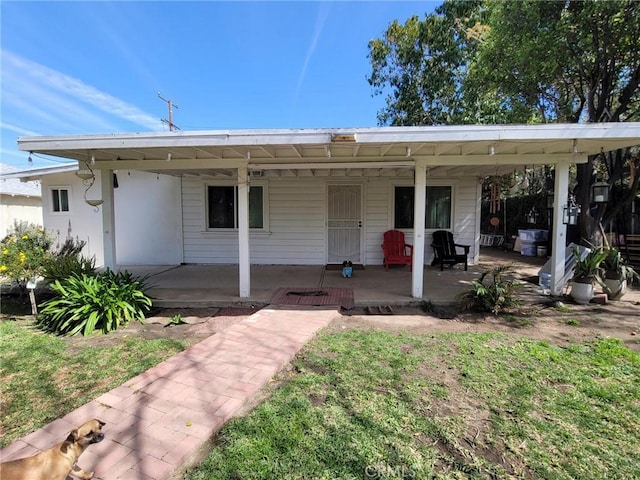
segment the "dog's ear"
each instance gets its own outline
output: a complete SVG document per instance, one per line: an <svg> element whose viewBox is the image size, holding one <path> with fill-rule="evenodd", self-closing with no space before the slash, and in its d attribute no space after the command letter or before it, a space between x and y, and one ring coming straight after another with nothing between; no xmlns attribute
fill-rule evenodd
<svg viewBox="0 0 640 480"><path fill-rule="evenodd" d="M77 430L73 430L73 431L69 433L69 434L65 440L62 444L60 448L62 453L66 453L67 449L69 445L76 442L77 438Z"/></svg>
<svg viewBox="0 0 640 480"><path fill-rule="evenodd" d="M104 425L106 425L106 423L98 419L95 420L100 424L101 429Z"/></svg>
<svg viewBox="0 0 640 480"><path fill-rule="evenodd" d="M68 442L72 443L77 442L80 437L78 430L79 429L73 429L69 434L66 440L66 442Z"/></svg>

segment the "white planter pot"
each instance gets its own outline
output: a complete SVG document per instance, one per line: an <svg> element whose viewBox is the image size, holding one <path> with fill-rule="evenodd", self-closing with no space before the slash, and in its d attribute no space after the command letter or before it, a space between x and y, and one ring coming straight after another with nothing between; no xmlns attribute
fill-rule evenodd
<svg viewBox="0 0 640 480"><path fill-rule="evenodd" d="M589 283L582 283L572 282L571 295L575 302L579 304L584 305L588 304L594 296L594 289L593 284Z"/></svg>
<svg viewBox="0 0 640 480"><path fill-rule="evenodd" d="M616 300L622 297L626 293L627 287L627 279L605 279L605 284L608 290L609 299Z"/></svg>

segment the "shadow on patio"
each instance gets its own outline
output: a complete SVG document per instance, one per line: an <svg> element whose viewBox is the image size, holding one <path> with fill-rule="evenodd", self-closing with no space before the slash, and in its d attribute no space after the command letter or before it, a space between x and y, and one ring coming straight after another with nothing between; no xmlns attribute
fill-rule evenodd
<svg viewBox="0 0 640 480"><path fill-rule="evenodd" d="M251 297L242 299L238 295L238 265L183 265L179 266L140 266L122 267L136 274L147 274L152 287L149 291L157 307L215 307L239 304L267 305L279 289L284 287L299 288L352 288L356 306L402 305L420 302L411 296L411 273L408 267L391 268L387 271L380 265L366 266L364 270L354 270L352 278L343 278L340 270L325 269L324 265L251 265ZM440 271L439 267L424 266L424 300L437 304L455 304L457 294L469 288L472 281L478 278L481 272L498 264L510 263L515 266L514 273L516 277L534 281L526 284L525 293L537 296L537 275L546 258L531 257L487 247L481 250L479 265L470 266L466 273L460 265Z"/></svg>

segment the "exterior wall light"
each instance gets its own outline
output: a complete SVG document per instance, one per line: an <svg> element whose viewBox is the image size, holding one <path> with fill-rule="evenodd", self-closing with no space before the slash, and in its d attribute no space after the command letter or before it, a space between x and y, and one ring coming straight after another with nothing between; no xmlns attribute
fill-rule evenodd
<svg viewBox="0 0 640 480"><path fill-rule="evenodd" d="M591 197L593 202L597 204L606 204L609 200L609 194L610 188L608 182L599 181L594 183L591 187Z"/></svg>

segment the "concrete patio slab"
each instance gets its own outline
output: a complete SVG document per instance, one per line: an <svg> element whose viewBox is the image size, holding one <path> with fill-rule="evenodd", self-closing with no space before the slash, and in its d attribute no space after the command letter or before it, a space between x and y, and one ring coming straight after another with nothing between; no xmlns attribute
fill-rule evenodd
<svg viewBox="0 0 640 480"><path fill-rule="evenodd" d="M352 278L344 278L340 270L325 269L324 265L251 265L251 293L249 298L239 298L238 293L238 265L186 265L175 267L163 266L123 267L134 273L150 274L149 281L152 286L149 292L157 307L217 307L238 304L267 305L277 290L284 287L329 288L351 288L354 293L354 304L358 307L380 305L403 305L427 301L437 304L453 304L461 291L468 289L472 282L487 268L500 263L512 263L517 277L534 277L547 258L539 257L525 257L516 252L507 252L493 248L482 249L479 265L470 265L467 272L460 265L440 271L439 267L424 266L424 293L421 300L411 297L411 272L407 266L393 266L386 271L381 265L366 265L363 270L354 270Z"/></svg>

